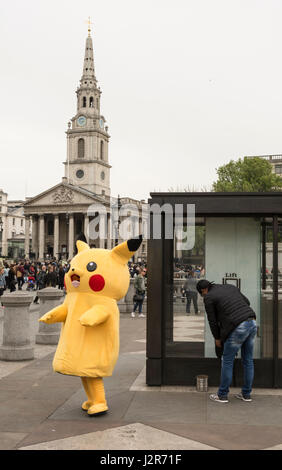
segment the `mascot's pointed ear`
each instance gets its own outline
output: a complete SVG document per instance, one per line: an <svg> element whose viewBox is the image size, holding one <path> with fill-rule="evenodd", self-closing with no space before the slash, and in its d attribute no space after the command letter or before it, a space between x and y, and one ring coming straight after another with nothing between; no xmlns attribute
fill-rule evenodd
<svg viewBox="0 0 282 470"><path fill-rule="evenodd" d="M80 252L85 250L90 248L89 247L87 243L87 240L84 234L84 233L81 232L78 236L76 240L76 245L75 254L77 254L77 252Z"/></svg>
<svg viewBox="0 0 282 470"><path fill-rule="evenodd" d="M81 252L89 249L89 245L86 243L82 241L78 240L76 243L77 249L79 254Z"/></svg>
<svg viewBox="0 0 282 470"><path fill-rule="evenodd" d="M122 264L126 264L130 259L134 253L136 251L137 251L140 246L142 242L142 235L141 235L137 238L131 239L120 244L114 247L111 251L112 256L120 263Z"/></svg>

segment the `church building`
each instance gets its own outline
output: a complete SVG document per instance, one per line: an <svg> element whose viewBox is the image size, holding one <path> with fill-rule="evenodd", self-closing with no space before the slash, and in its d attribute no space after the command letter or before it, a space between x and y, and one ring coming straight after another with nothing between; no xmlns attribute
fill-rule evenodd
<svg viewBox="0 0 282 470"><path fill-rule="evenodd" d="M79 233L84 232L90 246L110 249L116 243L111 235L112 231L110 214L112 204L110 181L110 168L108 151L109 139L108 127L104 117L101 113L101 90L97 83L95 71L92 37L89 26L86 42L82 76L76 92L77 98L77 112L68 124L67 134L67 159L64 163L64 176L59 184L31 198L27 198L24 207L26 237L25 242L25 257L43 260L47 258L68 259L73 257L75 250L75 240ZM89 223L98 215L89 211L89 207L97 204L103 205L107 213L102 217L106 235L100 238L90 239ZM142 257L144 260L146 253L146 247L144 242L142 249ZM29 237L30 227L32 227L32 246ZM134 201L135 205L141 206L142 202Z"/></svg>

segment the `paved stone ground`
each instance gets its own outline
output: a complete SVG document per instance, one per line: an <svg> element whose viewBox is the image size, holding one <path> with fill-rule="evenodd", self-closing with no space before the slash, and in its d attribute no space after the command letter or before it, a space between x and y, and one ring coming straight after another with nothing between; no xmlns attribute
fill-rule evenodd
<svg viewBox="0 0 282 470"><path fill-rule="evenodd" d="M253 395L254 401L250 403L241 402L232 396L237 390L231 389L229 404L219 404L211 401L208 395L216 389L210 389L208 393L199 393L192 387L147 387L145 383L145 358L146 320L137 318L133 319L123 313L120 326L121 340L120 355L113 376L105 379L105 385L109 412L99 417L89 417L81 408L81 404L85 397L79 378L57 374L52 371L52 360L56 346L35 345L35 360L15 363L0 361L0 449L101 449L105 450L128 449L162 450L169 449L203 450L222 449L228 450L251 449L282 449L282 390L254 390ZM31 322L32 342L37 330L38 306L31 305ZM2 336L2 319L0 313L0 332Z"/></svg>

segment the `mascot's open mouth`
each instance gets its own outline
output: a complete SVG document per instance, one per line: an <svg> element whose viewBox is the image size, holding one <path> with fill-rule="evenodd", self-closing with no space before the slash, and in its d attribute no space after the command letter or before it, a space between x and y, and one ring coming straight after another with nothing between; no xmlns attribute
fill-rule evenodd
<svg viewBox="0 0 282 470"><path fill-rule="evenodd" d="M72 286L77 287L79 287L80 283L80 276L75 274L74 273L71 277Z"/></svg>

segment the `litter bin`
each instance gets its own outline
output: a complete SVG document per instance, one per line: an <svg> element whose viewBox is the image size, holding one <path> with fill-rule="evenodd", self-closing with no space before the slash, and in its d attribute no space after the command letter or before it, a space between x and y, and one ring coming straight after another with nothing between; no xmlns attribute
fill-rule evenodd
<svg viewBox="0 0 282 470"><path fill-rule="evenodd" d="M198 392L207 392L208 390L208 376L206 375L200 375L198 376L197 377L197 384L196 388Z"/></svg>

